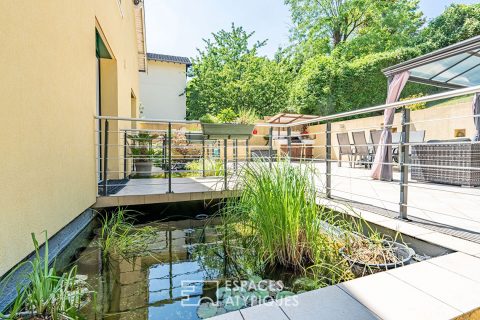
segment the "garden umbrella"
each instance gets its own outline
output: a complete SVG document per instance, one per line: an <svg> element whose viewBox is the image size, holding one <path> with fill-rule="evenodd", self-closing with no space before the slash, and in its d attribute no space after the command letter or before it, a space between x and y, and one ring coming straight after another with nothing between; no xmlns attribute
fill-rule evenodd
<svg viewBox="0 0 480 320"><path fill-rule="evenodd" d="M476 141L480 141L480 93L476 93L474 97L472 108L473 108L473 112L475 128L476 128L475 134L473 140Z"/></svg>
<svg viewBox="0 0 480 320"><path fill-rule="evenodd" d="M391 127L393 123L395 111L395 108L389 108L384 110L384 124L372 169L371 175L373 179L391 181L392 179L392 164L391 166L392 158L391 146L392 140ZM397 101L410 75L410 71L406 71L396 74L389 82L388 87L388 91L386 103L392 103Z"/></svg>

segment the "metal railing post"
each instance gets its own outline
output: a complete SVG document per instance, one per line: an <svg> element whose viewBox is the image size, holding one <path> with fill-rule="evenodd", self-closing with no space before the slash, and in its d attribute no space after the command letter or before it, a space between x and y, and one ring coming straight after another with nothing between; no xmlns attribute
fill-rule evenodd
<svg viewBox="0 0 480 320"><path fill-rule="evenodd" d="M270 169L272 168L272 164L273 158L272 160L273 152L273 127L270 127L269 132L269 165Z"/></svg>
<svg viewBox="0 0 480 320"><path fill-rule="evenodd" d="M107 191L108 185L107 186L108 173L108 140L109 134L108 136L109 128L109 124L108 120L105 120L104 133L104 140L103 169L103 195L106 196L108 195L108 189Z"/></svg>
<svg viewBox="0 0 480 320"><path fill-rule="evenodd" d="M331 198L331 165L332 161L331 152L331 123L327 121L326 126L326 196L327 198Z"/></svg>
<svg viewBox="0 0 480 320"><path fill-rule="evenodd" d="M288 155L290 161L292 155L291 150L292 139L291 136L291 127L288 127L287 129L287 133L288 149Z"/></svg>
<svg viewBox="0 0 480 320"><path fill-rule="evenodd" d="M247 167L249 164L249 139L246 139L245 146L246 150L245 150L246 152L245 157Z"/></svg>
<svg viewBox="0 0 480 320"><path fill-rule="evenodd" d="M227 139L224 139L224 190L228 190L227 172L228 159L227 154Z"/></svg>
<svg viewBox="0 0 480 320"><path fill-rule="evenodd" d="M233 148L234 166L234 170L236 174L238 167L238 141L239 140L235 139L233 141Z"/></svg>
<svg viewBox="0 0 480 320"><path fill-rule="evenodd" d="M127 131L125 131L124 134L124 179L128 178L127 177Z"/></svg>
<svg viewBox="0 0 480 320"><path fill-rule="evenodd" d="M202 175L203 177L207 176L205 174L205 137L202 133Z"/></svg>
<svg viewBox="0 0 480 320"><path fill-rule="evenodd" d="M399 152L400 152L400 157L399 161L400 167L400 204L399 211L400 215L399 218L406 220L408 219L407 210L408 212L408 183L409 167L408 169L409 157L410 125L410 109L404 107L402 110L402 129Z"/></svg>
<svg viewBox="0 0 480 320"><path fill-rule="evenodd" d="M172 124L170 121L168 124L168 193L172 193Z"/></svg>

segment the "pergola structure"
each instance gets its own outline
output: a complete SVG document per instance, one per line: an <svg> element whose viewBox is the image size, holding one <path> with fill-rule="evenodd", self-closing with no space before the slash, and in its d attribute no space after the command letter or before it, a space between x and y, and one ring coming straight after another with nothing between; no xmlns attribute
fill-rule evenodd
<svg viewBox="0 0 480 320"><path fill-rule="evenodd" d="M408 81L450 89L458 89L480 85L480 35L449 46L387 68L381 71L387 76L389 82L388 86L387 103L392 103L398 100L405 85ZM385 109L384 118L384 127L381 135L380 142L372 169L372 178L389 181L392 179L391 150L392 137L390 129L393 122L395 108ZM480 95L476 94L473 100L472 109L472 115L477 131L475 140L480 140Z"/></svg>
<svg viewBox="0 0 480 320"><path fill-rule="evenodd" d="M480 35L432 52L393 66L387 68L381 71L389 78L395 75L407 71L411 72L408 81L452 89L456 89L480 85Z"/></svg>
<svg viewBox="0 0 480 320"><path fill-rule="evenodd" d="M266 121L267 123L278 124L290 124L306 120L310 120L318 118L320 116L310 115L299 114L283 113L279 113L277 114ZM279 127L277 130L279 135L282 129ZM291 127L288 127L287 131L291 131ZM273 128L271 128L272 133L273 132Z"/></svg>
<svg viewBox="0 0 480 320"><path fill-rule="evenodd" d="M309 120L318 118L318 116L312 115L295 114L285 113L279 113L274 116L266 121L268 123L285 124L289 124L305 120Z"/></svg>

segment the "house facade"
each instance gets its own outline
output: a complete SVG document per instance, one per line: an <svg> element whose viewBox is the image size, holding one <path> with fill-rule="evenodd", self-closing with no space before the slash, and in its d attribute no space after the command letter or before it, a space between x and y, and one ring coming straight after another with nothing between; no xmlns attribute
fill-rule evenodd
<svg viewBox="0 0 480 320"><path fill-rule="evenodd" d="M0 52L0 90L3 125L0 141L2 148L0 179L0 218L2 229L0 233L0 277L32 252L33 248L30 233L35 232L39 240L44 238L39 234L45 230L51 238L72 223L95 203L100 167L98 156L101 152L99 132L103 126L94 115L133 117L138 117L139 89L139 71L146 71L144 15L142 1L136 0L68 1L55 0L43 1L18 0L0 2L0 12L2 48ZM112 124L110 131L120 130Z"/></svg>
<svg viewBox="0 0 480 320"><path fill-rule="evenodd" d="M147 53L148 72L140 74L140 88L141 93L140 98L143 117L151 119L162 119L183 120L186 116L186 81L187 77L186 72L191 63L189 58L152 53Z"/></svg>

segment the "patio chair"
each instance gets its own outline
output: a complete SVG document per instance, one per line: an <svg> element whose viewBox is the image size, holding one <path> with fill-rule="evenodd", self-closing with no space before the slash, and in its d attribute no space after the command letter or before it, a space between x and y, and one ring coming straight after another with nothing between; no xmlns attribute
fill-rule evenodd
<svg viewBox="0 0 480 320"><path fill-rule="evenodd" d="M401 136L401 132L392 134L392 138L393 150L392 148L393 156L393 160L398 163L399 153L398 146L397 146L400 142ZM416 131L410 131L409 136L409 143L423 143L424 141L425 134L425 130L420 130Z"/></svg>
<svg viewBox="0 0 480 320"><path fill-rule="evenodd" d="M375 155L377 151L378 146L380 142L380 138L381 136L382 130L371 130L370 132L370 136L372 144L372 154Z"/></svg>
<svg viewBox="0 0 480 320"><path fill-rule="evenodd" d="M399 149L398 147L401 140L401 132L396 132L392 133L392 156L392 161L398 163L399 161Z"/></svg>
<svg viewBox="0 0 480 320"><path fill-rule="evenodd" d="M350 166L352 166L352 159L354 162L354 158L355 154L353 150L352 149L348 133L337 133L337 139L339 147L339 167L341 167L342 163L342 157L343 155L347 155L349 160Z"/></svg>
<svg viewBox="0 0 480 320"><path fill-rule="evenodd" d="M369 148L368 147L367 142L364 131L360 131L356 132L352 132L353 141L354 141L355 154L354 156L355 158L354 167L357 157L359 157L359 163L363 165L367 168L368 168L371 163Z"/></svg>
<svg viewBox="0 0 480 320"><path fill-rule="evenodd" d="M422 143L424 142L425 134L425 130L419 130L417 131L411 131L409 137L409 142L412 143Z"/></svg>

